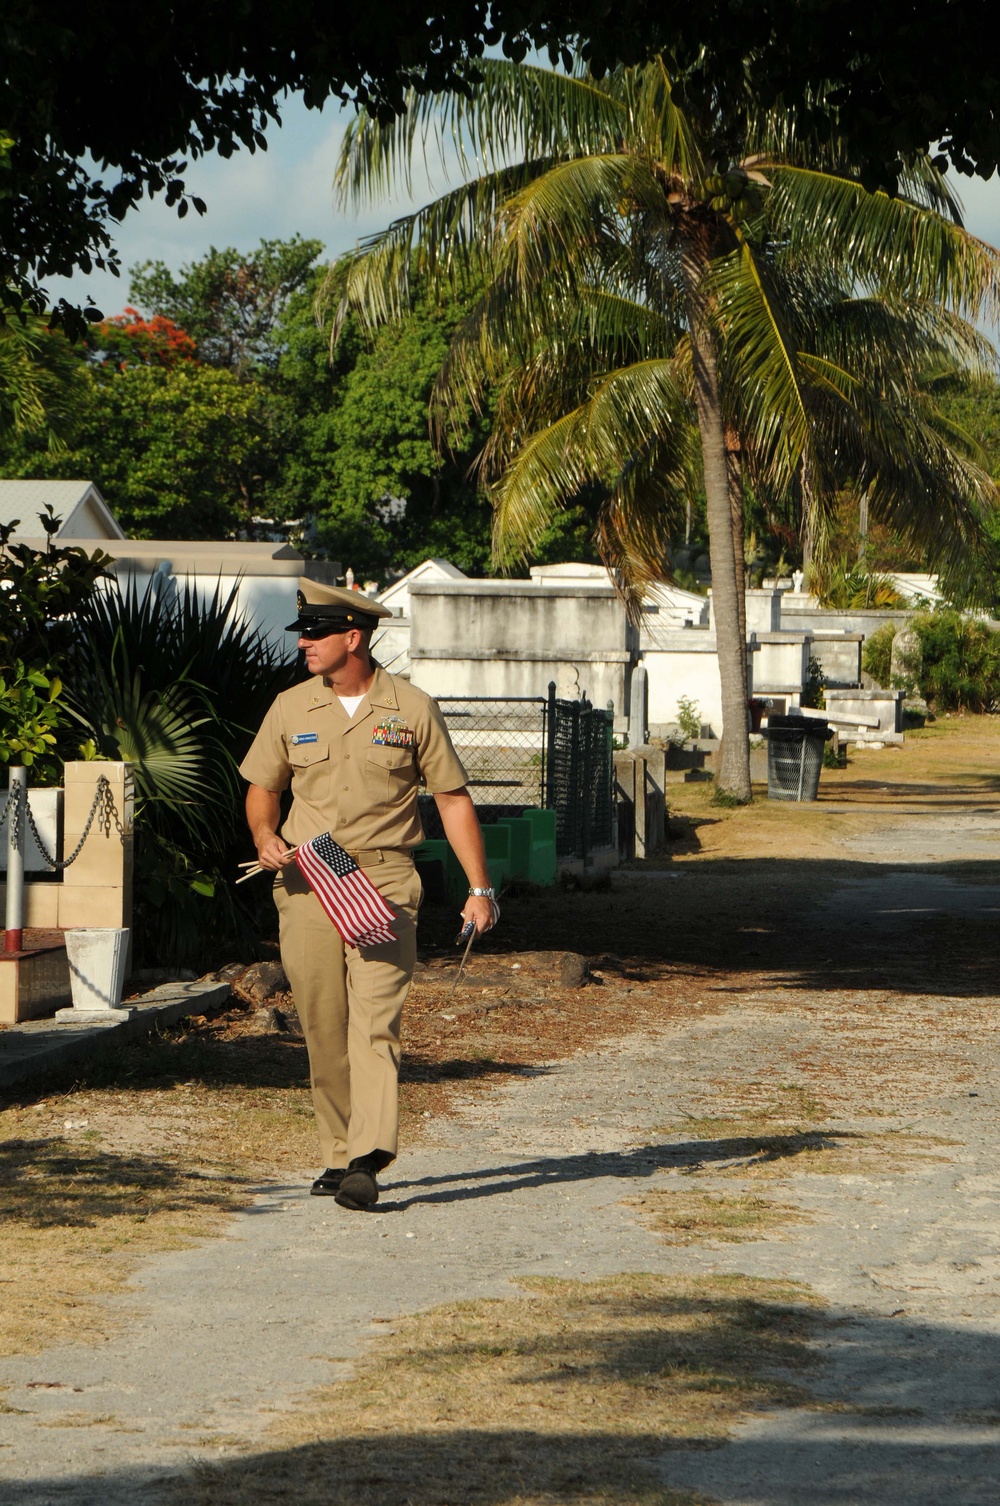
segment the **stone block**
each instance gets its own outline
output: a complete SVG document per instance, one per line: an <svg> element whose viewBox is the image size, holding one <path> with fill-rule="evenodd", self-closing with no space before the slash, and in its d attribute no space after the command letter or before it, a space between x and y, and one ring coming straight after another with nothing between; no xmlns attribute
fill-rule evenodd
<svg viewBox="0 0 1000 1506"><path fill-rule="evenodd" d="M69 967L64 946L56 944L0 959L0 1023L9 1024L51 1015L55 1007L69 1001L71 995Z"/></svg>
<svg viewBox="0 0 1000 1506"><path fill-rule="evenodd" d="M877 718L878 728L869 730L881 733L902 733L902 706L904 698L904 691L862 690L831 690L826 693L827 709L841 718L858 717L858 726Z"/></svg>
<svg viewBox="0 0 1000 1506"><path fill-rule="evenodd" d="M68 762L64 768L64 856L70 856L86 829L99 779L104 776L110 785L117 818L123 829L120 835L114 822L106 835L100 811L95 818L80 854L64 872L63 881L68 888L119 885L131 889L133 806L133 783L131 765L105 762Z"/></svg>
<svg viewBox="0 0 1000 1506"><path fill-rule="evenodd" d="M60 886L59 909L59 926L64 929L80 927L131 927L131 892L118 886L95 886L84 888L75 888L64 885Z"/></svg>
<svg viewBox="0 0 1000 1506"><path fill-rule="evenodd" d="M32 928L47 929L55 928L59 926L58 911L60 886L52 881L33 882L29 880L25 885L25 925ZM6 906L6 884L0 884L0 906Z"/></svg>

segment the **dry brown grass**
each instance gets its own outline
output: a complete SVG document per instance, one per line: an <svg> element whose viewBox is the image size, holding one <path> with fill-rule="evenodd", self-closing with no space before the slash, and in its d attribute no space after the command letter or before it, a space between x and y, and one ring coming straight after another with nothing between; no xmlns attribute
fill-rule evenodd
<svg viewBox="0 0 1000 1506"><path fill-rule="evenodd" d="M708 1446L721 1442L737 1419L756 1409L806 1400L803 1378L814 1359L809 1343L824 1321L805 1288L741 1277L690 1279L623 1274L592 1283L527 1277L518 1297L443 1306L423 1315L400 1318L356 1369L354 1378L325 1388L276 1421L271 1451L249 1462L201 1469L198 1489L184 1488L192 1506L231 1506L292 1500L303 1506L545 1506L692 1506L704 1498L663 1488L659 1460L673 1446Z"/></svg>
<svg viewBox="0 0 1000 1506"><path fill-rule="evenodd" d="M810 1217L802 1209L746 1192L723 1192L675 1185L668 1188L653 1188L641 1196L624 1200L625 1205L638 1209L640 1219L671 1245L686 1245L698 1243L740 1243L771 1236L783 1226L810 1221Z"/></svg>
<svg viewBox="0 0 1000 1506"><path fill-rule="evenodd" d="M710 782L671 785L667 797L674 822L698 822L699 844L681 859L695 862L723 857L785 858L792 852L803 860L827 857L853 835L870 833L873 809L889 816L901 808L931 812L937 809L1000 809L996 753L1000 732L1000 716L952 716L906 734L904 747L875 750L852 747L846 769L822 771L818 801L800 804L768 801L764 787L756 787L754 803L746 807L726 808L712 804L713 786Z"/></svg>
<svg viewBox="0 0 1000 1506"><path fill-rule="evenodd" d="M137 1261L218 1233L227 1214L248 1202L260 1180L287 1172L289 1160L308 1161L313 1131L308 1095L298 1083L280 1090L259 1083L220 1080L237 1062L189 1030L127 1048L115 1063L94 1067L88 1085L54 1094L35 1104L20 1103L0 1113L0 1280L18 1299L0 1304L0 1354L36 1353L55 1343L98 1341L124 1320L126 1313L103 1300L124 1290Z"/></svg>

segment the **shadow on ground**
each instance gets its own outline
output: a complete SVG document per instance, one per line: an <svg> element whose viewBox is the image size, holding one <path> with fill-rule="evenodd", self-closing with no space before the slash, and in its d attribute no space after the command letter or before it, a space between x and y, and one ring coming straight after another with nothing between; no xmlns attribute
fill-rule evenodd
<svg viewBox="0 0 1000 1506"><path fill-rule="evenodd" d="M801 1154L833 1151L865 1137L851 1133L828 1130L802 1130L786 1134L690 1140L678 1143L653 1143L624 1152L588 1152L567 1156L544 1157L413 1181L385 1181L378 1212L403 1211L417 1204L447 1204L505 1195L524 1189L581 1181L643 1179L665 1170L747 1169L770 1163L791 1161Z"/></svg>
<svg viewBox="0 0 1000 1506"><path fill-rule="evenodd" d="M28 1140L15 1139L0 1144L0 1217L39 1229L89 1228L121 1215L141 1219L152 1211L188 1213L218 1209L220 1198L218 1182L224 1180L227 1185L252 1185L251 1179L228 1175L223 1179L180 1169L169 1162L146 1155L124 1155L101 1151L86 1145L71 1149L60 1139Z"/></svg>
<svg viewBox="0 0 1000 1506"><path fill-rule="evenodd" d="M89 1090L118 1087L134 1092L159 1092L194 1083L219 1089L309 1090L308 1053L300 1037L271 1034L218 1038L210 1027L185 1033L168 1032L88 1062L83 1072L78 1064L52 1073L45 1080L45 1092L78 1085L83 1077ZM487 1057L456 1057L439 1059L413 1051L405 1057L399 1080L424 1084L501 1079L539 1070L519 1063ZM0 1106L34 1103L39 1094L37 1081L0 1094Z"/></svg>
<svg viewBox="0 0 1000 1506"><path fill-rule="evenodd" d="M428 1397L420 1393L418 1424L404 1434L380 1422L375 1396L363 1427L338 1428L340 1395L354 1423L358 1399L331 1386L308 1415L316 1441L193 1466L63 1476L4 1485L3 1506L121 1506L136 1499L171 1506L266 1506L291 1500L302 1506L511 1506L530 1500L565 1506L686 1506L725 1500L777 1506L993 1506L1000 1493L1000 1432L994 1381L1000 1356L996 1335L898 1318L833 1319L804 1304L782 1306L706 1292L657 1303L655 1317L680 1320L669 1332L629 1310L629 1332L574 1334L581 1363L567 1367L556 1347L532 1349L524 1385L534 1397L552 1388L552 1405L541 1409L515 1400L491 1426L450 1426L449 1381L484 1358L475 1342L456 1335L448 1350L413 1356L419 1381L445 1362L433 1425L422 1424ZM596 1400L607 1387L630 1389L635 1398L630 1425L610 1430ZM752 1422L725 1443L719 1433L742 1416ZM813 1364L800 1352L810 1338L821 1341ZM699 1326L698 1338L685 1337L689 1321Z"/></svg>
<svg viewBox="0 0 1000 1506"><path fill-rule="evenodd" d="M661 877L614 875L611 893L562 893L553 889L504 906L502 926L482 944L482 953L502 955L524 950L563 949L646 963L648 978L689 971L693 979L726 970L758 975L767 986L820 992L871 989L991 999L997 995L1000 966L1000 867L991 861L896 864L795 858L723 859L679 866L673 874L668 856L647 865ZM437 940L444 917L437 913L426 923L427 941Z"/></svg>

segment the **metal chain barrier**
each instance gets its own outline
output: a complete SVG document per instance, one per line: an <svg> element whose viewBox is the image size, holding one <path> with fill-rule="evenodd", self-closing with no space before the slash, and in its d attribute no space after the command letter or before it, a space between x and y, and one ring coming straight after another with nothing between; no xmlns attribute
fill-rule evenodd
<svg viewBox="0 0 1000 1506"><path fill-rule="evenodd" d="M114 798L112 787L106 776L99 775L93 802L86 822L84 831L75 849L68 857L61 860L54 858L48 851L41 837L29 802L26 798L24 807L28 824L43 859L47 865L55 870L63 870L69 867L79 855L89 835L99 808L101 812L101 824L106 838L110 838L112 824L124 843L125 834ZM20 821L19 802L15 802L13 795L8 798L8 808L13 803L15 807L11 818L15 825L15 841Z"/></svg>
<svg viewBox="0 0 1000 1506"><path fill-rule="evenodd" d="M17 840L19 825L19 804L16 798L17 790L11 790L0 814L0 827L5 822L10 812L14 830L14 840Z"/></svg>

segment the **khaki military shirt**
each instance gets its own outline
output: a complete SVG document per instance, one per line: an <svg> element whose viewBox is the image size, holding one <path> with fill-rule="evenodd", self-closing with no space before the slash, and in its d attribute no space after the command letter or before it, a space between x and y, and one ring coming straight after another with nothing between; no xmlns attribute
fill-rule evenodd
<svg viewBox="0 0 1000 1506"><path fill-rule="evenodd" d="M468 781L436 702L419 689L377 667L370 689L350 719L334 691L317 675L276 697L239 771L248 782L278 793L290 785L294 801L280 835L293 847L326 831L350 851L374 848L412 848L424 840L416 799L421 780L430 794L461 789Z"/></svg>

